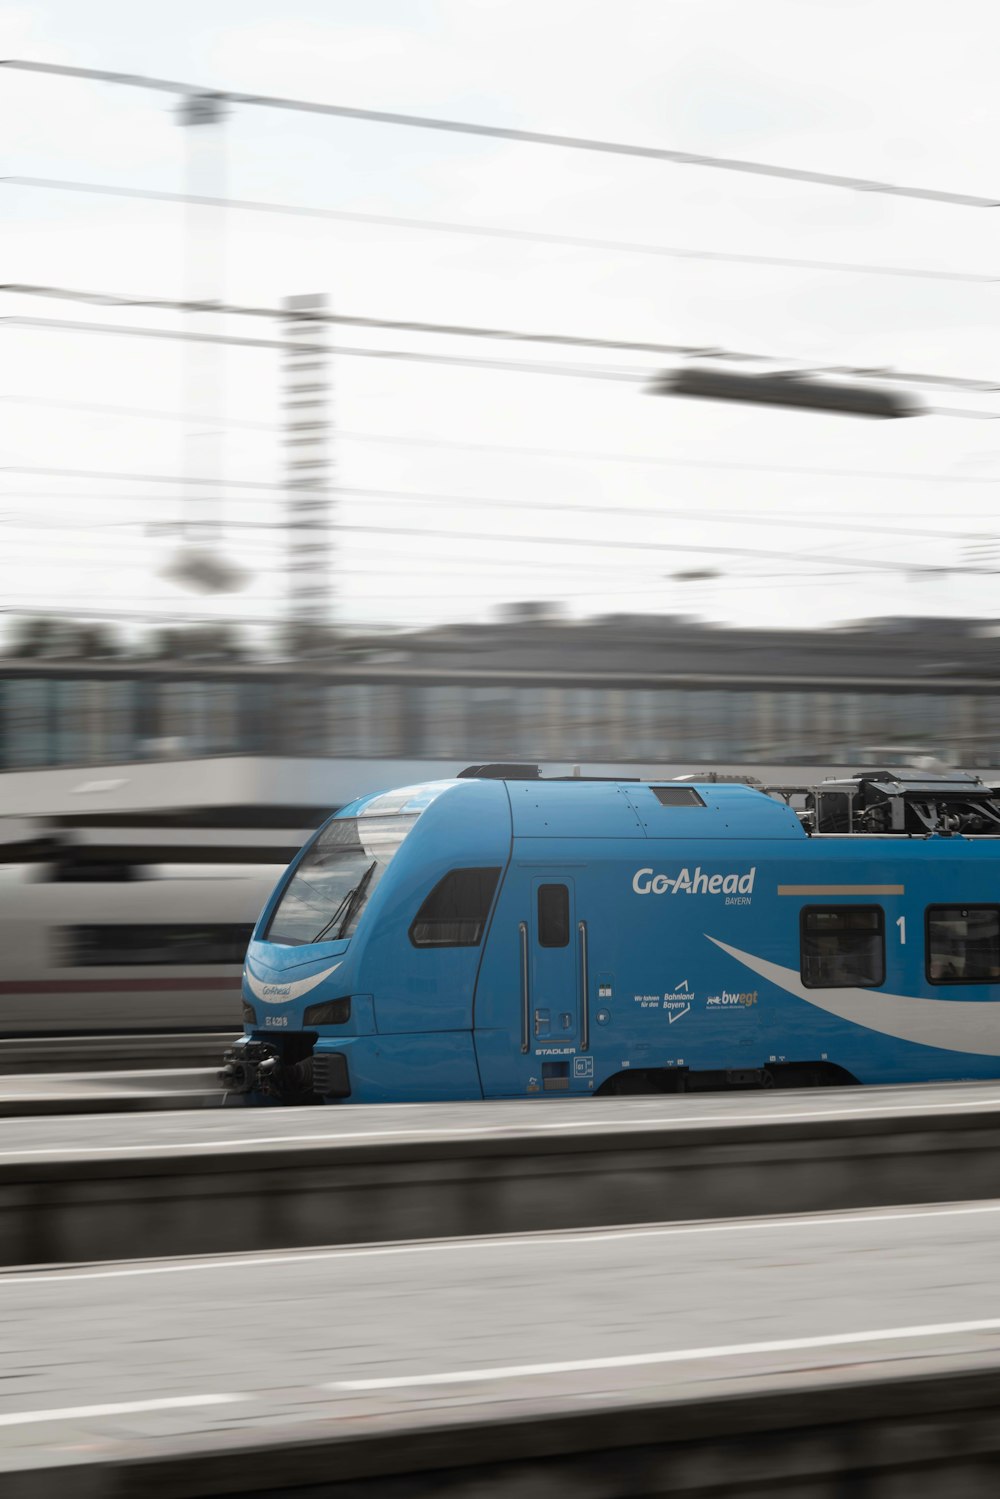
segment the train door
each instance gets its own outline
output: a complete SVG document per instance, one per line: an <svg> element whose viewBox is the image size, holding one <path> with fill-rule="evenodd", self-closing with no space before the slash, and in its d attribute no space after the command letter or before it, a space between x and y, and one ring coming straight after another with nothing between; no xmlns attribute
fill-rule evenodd
<svg viewBox="0 0 1000 1499"><path fill-rule="evenodd" d="M531 1037L535 1042L569 1046L578 1043L580 1032L580 970L573 881L558 873L533 879L530 918L526 924L527 954L526 970Z"/></svg>
<svg viewBox="0 0 1000 1499"><path fill-rule="evenodd" d="M502 890L477 983L474 1034L483 1092L486 1097L589 1093L594 1086L593 1061L589 1051L587 1000L587 929L574 876L556 865L544 868L514 864Z"/></svg>

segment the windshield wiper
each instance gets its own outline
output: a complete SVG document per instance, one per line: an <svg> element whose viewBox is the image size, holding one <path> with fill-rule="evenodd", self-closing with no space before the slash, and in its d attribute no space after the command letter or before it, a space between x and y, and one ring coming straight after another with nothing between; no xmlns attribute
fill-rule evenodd
<svg viewBox="0 0 1000 1499"><path fill-rule="evenodd" d="M356 910L360 908L378 861L374 860L362 877L349 899L349 903L337 933L338 938L342 937L347 929Z"/></svg>
<svg viewBox="0 0 1000 1499"><path fill-rule="evenodd" d="M357 902L362 898L377 864L377 859L367 869L356 886L346 893L329 919L309 941L313 943L320 942L333 927L340 921L340 926L335 935L335 940L343 934Z"/></svg>

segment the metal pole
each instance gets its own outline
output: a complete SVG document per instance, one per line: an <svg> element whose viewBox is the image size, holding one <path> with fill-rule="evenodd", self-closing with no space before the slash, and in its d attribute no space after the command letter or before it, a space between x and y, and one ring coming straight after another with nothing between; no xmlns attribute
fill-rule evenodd
<svg viewBox="0 0 1000 1499"><path fill-rule="evenodd" d="M203 593L227 592L244 585L245 574L226 559L222 549L222 517L217 480L222 479L222 411L226 355L224 345L189 340L184 347L184 407L188 414L185 442L186 493L182 508L181 547L164 572L174 582ZM223 97L209 93L188 93L177 108L180 124L187 129L186 183L188 200L185 241L185 301L192 309L187 318L201 318L199 328L225 332L222 318L206 317L204 310L222 305L224 270L224 223L217 209L204 200L221 198L224 193L223 121L225 110Z"/></svg>
<svg viewBox="0 0 1000 1499"><path fill-rule="evenodd" d="M185 409L189 414L185 446L185 466L189 477L221 478L220 427L218 421L222 393L225 355L222 347L191 342L185 345L184 363ZM188 95L178 106L178 120L186 130L186 190L189 198L222 196L224 185L223 130L224 108L221 100L210 94ZM224 277L224 227L219 211L196 202L187 203L184 260L184 300L206 306L220 303ZM202 492L193 487L186 508L184 535L206 546L218 540L219 518L218 489L208 485ZM199 330L212 331L215 320L193 312L188 314L188 323L197 318Z"/></svg>
<svg viewBox="0 0 1000 1499"><path fill-rule="evenodd" d="M334 623L331 471L329 403L329 348L325 326L314 317L327 311L327 298L322 294L285 297L284 420L286 450L288 550L288 617L301 647L313 637L320 641Z"/></svg>

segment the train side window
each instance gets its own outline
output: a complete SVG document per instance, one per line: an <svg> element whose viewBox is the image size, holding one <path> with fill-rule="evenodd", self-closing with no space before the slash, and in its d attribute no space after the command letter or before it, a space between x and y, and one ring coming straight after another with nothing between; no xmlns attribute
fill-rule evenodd
<svg viewBox="0 0 1000 1499"><path fill-rule="evenodd" d="M415 947L461 947L476 946L480 943L500 873L499 868L454 869L441 879L424 901L410 928L410 940Z"/></svg>
<svg viewBox="0 0 1000 1499"><path fill-rule="evenodd" d="M926 910L926 974L931 983L996 983L1000 978L1000 905L932 906Z"/></svg>
<svg viewBox="0 0 1000 1499"><path fill-rule="evenodd" d="M884 914L880 906L805 907L801 914L800 937L800 972L804 985L815 988L852 987L873 987L883 984L885 976Z"/></svg>
<svg viewBox="0 0 1000 1499"><path fill-rule="evenodd" d="M548 948L566 947L570 941L569 900L568 887L563 883L540 884L537 894L537 928L539 945Z"/></svg>
<svg viewBox="0 0 1000 1499"><path fill-rule="evenodd" d="M248 923L164 923L147 925L131 924L82 925L62 928L59 941L60 967L82 967L164 965L241 964L254 927Z"/></svg>

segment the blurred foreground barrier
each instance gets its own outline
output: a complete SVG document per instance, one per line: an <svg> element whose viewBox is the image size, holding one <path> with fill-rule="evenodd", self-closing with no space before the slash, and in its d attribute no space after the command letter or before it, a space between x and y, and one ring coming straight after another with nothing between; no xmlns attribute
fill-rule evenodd
<svg viewBox="0 0 1000 1499"><path fill-rule="evenodd" d="M0 1119L76 1114L86 1114L171 1109L191 1109L222 1106L224 1095L218 1080L218 1067L201 1069L182 1068L174 1069L148 1068L139 1071L31 1074L23 1076L0 1076Z"/></svg>
<svg viewBox="0 0 1000 1499"><path fill-rule="evenodd" d="M319 1434L304 1424L209 1432L183 1439L110 1433L88 1450L33 1448L0 1459L5 1499L62 1499L69 1493L95 1499L207 1499L222 1494L254 1499L407 1499L446 1492L452 1499L552 1499L553 1495L613 1499L623 1496L756 1496L780 1493L794 1499L835 1499L857 1494L869 1499L995 1498L1000 1477L1000 1423L996 1418L1000 1371L994 1368L963 1372L946 1367L916 1376L896 1373L847 1383L810 1373L793 1382L719 1395L697 1391L682 1399L570 1404L547 1409L544 1401L431 1408L390 1420L328 1419Z"/></svg>
<svg viewBox="0 0 1000 1499"><path fill-rule="evenodd" d="M812 1211L1000 1196L1000 1086L970 1085L687 1098L306 1109L223 1110L7 1121L0 1137L0 1263L10 1265L236 1251Z"/></svg>
<svg viewBox="0 0 1000 1499"><path fill-rule="evenodd" d="M128 1069L217 1068L220 1057L236 1038L232 1033L222 1032L103 1034L63 1037L56 1035L0 1039L0 1089L7 1080L37 1074L79 1074Z"/></svg>

